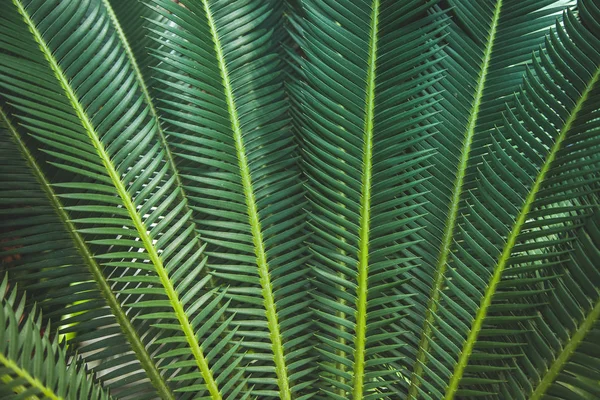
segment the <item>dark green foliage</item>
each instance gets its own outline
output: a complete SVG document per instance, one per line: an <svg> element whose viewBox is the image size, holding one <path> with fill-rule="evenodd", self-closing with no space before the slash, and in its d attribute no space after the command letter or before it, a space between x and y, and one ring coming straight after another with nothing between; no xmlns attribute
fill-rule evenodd
<svg viewBox="0 0 600 400"><path fill-rule="evenodd" d="M76 355L68 356L64 344L60 344L57 336L53 336L53 331L50 325L43 325L41 316L35 308L25 311L26 298L18 298L17 288L9 288L9 279L5 276L0 284L2 303L0 310L0 371L2 383L0 393L4 399L18 399L27 398L108 400L110 398L105 390L98 384L94 382L94 376L88 373L78 360Z"/></svg>
<svg viewBox="0 0 600 400"><path fill-rule="evenodd" d="M600 397L600 210L600 4L595 0L236 0L0 0L0 254L4 278L0 286L0 396L13 399L157 399L471 399L590 399Z"/></svg>

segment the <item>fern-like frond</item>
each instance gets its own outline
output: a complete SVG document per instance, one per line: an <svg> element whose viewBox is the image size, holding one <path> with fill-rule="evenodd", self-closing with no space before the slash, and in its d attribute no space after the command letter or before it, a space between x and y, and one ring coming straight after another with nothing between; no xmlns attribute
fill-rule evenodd
<svg viewBox="0 0 600 400"><path fill-rule="evenodd" d="M11 282L26 285L30 294L30 301L36 301L47 318L63 321L59 333L70 338L69 346L77 348L88 364L111 359L112 365L108 366L102 363L94 370L112 390L120 391L120 396L125 397L124 384L139 400L146 396L155 397L157 391L163 399L174 399L173 395L142 340L138 332L146 332L150 327L143 321L134 322L123 307L115 289L96 260L81 234L77 230L61 200L33 155L29 150L22 135L8 118L5 112L0 107L0 118L6 128L0 137L0 182L3 190L0 194L0 202L3 207L3 231L1 239L5 249L0 250L0 258L10 257L13 261L5 264L10 268ZM87 346L90 334L104 346L100 349L95 344ZM110 368L111 375L102 373L105 368ZM152 390L146 377L150 379L156 390ZM127 379L112 379L127 375Z"/></svg>
<svg viewBox="0 0 600 400"><path fill-rule="evenodd" d="M599 37L595 36L569 13L564 17L565 27L557 23L555 30L546 37L545 48L534 56L531 69L536 73L528 73L515 100L515 109L506 109L504 126L493 136L491 152L486 156L478 174L478 188L468 197L469 213L461 227L461 239L452 255L436 315L436 325L429 338L431 349L428 355L431 366L425 370L422 394L427 397L452 399L456 396L481 396L497 391L498 377L493 373L510 368L510 360L519 355L526 329L520 322L532 319L539 305L535 298L543 282L554 277L546 271L564 258L564 254L550 250L554 247L571 241L568 234L589 212L589 203L596 201L594 195L600 175L600 159L597 121L600 68Z"/></svg>
<svg viewBox="0 0 600 400"><path fill-rule="evenodd" d="M574 250L567 259L551 271L560 274L559 278L546 284L542 293L536 300L545 303L537 318L524 322L528 332L525 337L529 345L523 348L524 356L516 360L519 373L505 374L506 384L501 387L500 392L503 398L538 400L544 398L571 400L596 398L600 396L600 387L597 382L600 375L598 344L600 336L600 220L598 212L577 232Z"/></svg>
<svg viewBox="0 0 600 400"><path fill-rule="evenodd" d="M102 0L112 24L128 57L129 61L152 116L157 120L157 132L162 144L166 159L171 166L172 173L179 188L180 200L184 202L185 196L179 172L176 167L171 149L168 144L155 104L155 98L160 86L153 81L153 72L157 62L151 53L152 47L158 41L151 36L153 32L149 28L152 22L164 21L164 17L140 1L118 1ZM186 211L190 210L186 206Z"/></svg>
<svg viewBox="0 0 600 400"><path fill-rule="evenodd" d="M109 395L76 360L70 360L65 351L64 344L58 343L58 335L51 336L52 332L50 325L42 325L41 315L34 309L26 313L24 296L19 299L16 288L9 287L8 276L5 276L0 284L0 294L2 301L0 308L0 393L3 399L50 399L55 400L70 399L109 400Z"/></svg>
<svg viewBox="0 0 600 400"><path fill-rule="evenodd" d="M62 190L66 208L74 214L73 222L92 249L97 262L116 271L112 280L121 285L123 295L132 295L124 306L134 310L138 319L147 320L163 334L148 339L158 348L154 357L163 360L163 374L181 373L171 379L184 397L210 398L237 397L244 383L238 368L242 359L233 351L221 352L225 344L232 343L229 319L218 321L227 308L221 301L223 295L207 290L206 259L178 186L159 136L157 121L152 115L138 86L138 80L103 4L95 1L79 0L75 2L3 0L2 7L8 11L1 34L9 54L1 58L3 94L14 110L18 120L43 147L51 164L64 172L53 183ZM15 41L22 43L16 52Z"/></svg>
<svg viewBox="0 0 600 400"><path fill-rule="evenodd" d="M214 275L229 286L227 297L233 301L232 309L238 316L234 322L239 328L238 335L245 338L242 343L248 350L251 392L259 397L302 398L305 377L311 368L311 359L305 357L308 351L310 300L304 292L306 271L304 251L301 246L303 238L302 193L289 121L276 38L272 34L281 28L282 3L274 1L253 0L242 3L200 2L182 1L180 5L164 0L152 1L171 23L156 26L171 33L161 41L163 50L155 51L165 68L160 68L169 90L161 108L169 127L170 143L174 149L197 224L207 244L207 252Z"/></svg>
<svg viewBox="0 0 600 400"><path fill-rule="evenodd" d="M420 216L416 210L423 198L417 189L422 183L426 158L432 153L416 149L431 134L428 118L432 116L432 84L442 76L431 71L437 61L434 56L443 22L439 14L426 15L435 2L427 1L305 1L301 3L304 17L295 21L294 35L305 58L296 57L303 81L291 87L298 107L295 113L303 144L304 163L310 207L310 225L312 233L307 240L314 257L311 261L316 287L315 291L322 387L325 399L368 399L397 398L406 382L399 376L403 331L397 326L408 305L408 297L399 289L405 282L407 271L416 263L409 250L415 242L415 225Z"/></svg>
<svg viewBox="0 0 600 400"><path fill-rule="evenodd" d="M154 74L153 67L157 65L157 60L151 55L151 50L156 44L151 31L152 21L162 21L165 19L152 8L147 6L143 1L135 0L124 1L116 0L101 0L114 16L111 15L114 24L118 25L118 29L122 30L122 35L126 38L127 44L131 53L130 57L134 59L139 72L144 78L145 83L148 87L148 91L153 94L153 78Z"/></svg>
<svg viewBox="0 0 600 400"><path fill-rule="evenodd" d="M544 40L544 34L554 22L557 11L565 7L556 5L554 0L532 0L526 1L504 0L469 1L455 0L443 5L451 17L444 33L445 48L439 51L444 55L439 67L446 75L433 88L440 93L433 121L437 122L438 133L427 140L426 148L434 148L439 154L432 159L432 167L427 173L431 176L422 189L428 192L424 208L427 213L423 241L417 252L422 259L422 266L414 273L412 291L416 295L414 311L405 322L405 328L417 334L418 342L408 336L407 365L412 371L409 398L416 399L424 366L428 363L429 337L435 327L434 317L440 298L453 245L458 236L461 214L468 213L466 209L467 191L475 187L474 182L483 154L488 151L496 126L503 125L502 112L505 104L518 89L532 53Z"/></svg>
<svg viewBox="0 0 600 400"><path fill-rule="evenodd" d="M591 0L0 0L0 267L10 277L0 281L0 397L35 400L93 398L207 400L281 399L288 400L590 399L599 397L600 269L600 3ZM27 290L27 302L17 295L16 287Z"/></svg>
<svg viewBox="0 0 600 400"><path fill-rule="evenodd" d="M600 366L597 361L600 356L597 344L600 338L600 223L598 210L576 234L574 249L566 261L549 272L559 274L559 278L545 286L543 294L536 300L545 303L538 317L525 323L529 332L525 337L530 345L523 348L524 356L516 360L520 373L506 376L507 384L500 388L502 395L508 398L536 400L549 397L559 399L584 399L600 397L600 387L598 383L600 376ZM579 14L585 26L599 37L600 29L600 8L592 2L579 2ZM565 22L566 31L575 35L573 15L569 14ZM597 109L595 113L598 119Z"/></svg>

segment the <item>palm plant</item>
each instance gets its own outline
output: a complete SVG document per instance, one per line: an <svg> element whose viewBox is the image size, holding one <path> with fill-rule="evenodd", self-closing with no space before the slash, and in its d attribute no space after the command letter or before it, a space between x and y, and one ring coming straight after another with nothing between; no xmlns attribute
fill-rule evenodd
<svg viewBox="0 0 600 400"><path fill-rule="evenodd" d="M0 390L2 398L29 399L435 399L591 399L600 397L600 209L600 4L594 0L302 0L297 2L278 0L0 0L0 198L3 223L0 240L3 275L0 286Z"/></svg>

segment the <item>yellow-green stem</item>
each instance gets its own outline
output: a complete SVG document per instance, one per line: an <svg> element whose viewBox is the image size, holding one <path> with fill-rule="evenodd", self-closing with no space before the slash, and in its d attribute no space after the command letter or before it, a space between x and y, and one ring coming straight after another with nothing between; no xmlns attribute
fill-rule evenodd
<svg viewBox="0 0 600 400"><path fill-rule="evenodd" d="M541 400L544 396L546 392L554 382L578 347L592 328L600 316L600 300L597 300L596 304L575 332L570 338L568 343L552 363L550 367L546 372L544 376L530 396L530 400Z"/></svg>
<svg viewBox="0 0 600 400"><path fill-rule="evenodd" d="M0 106L0 118L7 127L14 141L37 179L59 218L69 233L78 251L93 277L102 295L105 299L110 309L145 372L161 398L165 400L174 400L174 395L162 377L156 365L147 351L137 332L130 321L97 262L82 236L80 235L67 212L64 208L60 199L56 193L21 136L2 108Z"/></svg>
<svg viewBox="0 0 600 400"><path fill-rule="evenodd" d="M249 167L239 117L237 111L233 89L231 85L228 69L217 28L208 1L203 0L204 7L215 46L215 50L219 65L233 133L241 178L252 235L263 299L271 343L280 396L281 400L291 400L292 396L277 312L265 246L262 234L262 230Z"/></svg>
<svg viewBox="0 0 600 400"><path fill-rule="evenodd" d="M20 385L13 387L12 390L15 394L20 394L26 391L27 389L23 385ZM0 381L8 385L13 379L8 375L4 375L0 377ZM40 400L38 396L32 395L31 395L27 397L26 396L25 400Z"/></svg>
<svg viewBox="0 0 600 400"><path fill-rule="evenodd" d="M372 10L370 36L370 49L366 81L367 85L366 89L364 133L362 184L359 231L358 254L358 278L356 308L356 324L353 379L353 400L363 399L365 368L365 361L367 318L369 261L369 244L372 178L372 162L375 107L376 71L379 10L379 0L374 0Z"/></svg>
<svg viewBox="0 0 600 400"><path fill-rule="evenodd" d="M517 242L518 237L539 191L552 165L578 114L600 76L600 69L598 69L586 87L560 132L545 161L516 219L487 287L464 345L446 391L445 399L450 400L454 399L465 369L468 363L480 331L485 319L503 272Z"/></svg>
<svg viewBox="0 0 600 400"><path fill-rule="evenodd" d="M114 26L121 42L129 58L131 66L138 80L141 89L151 113L157 124L157 131L165 152L165 155L170 165L178 187L180 188L179 196L180 200L185 202L186 206L186 211L189 210L183 184L181 180L179 172L165 134L162 128L160 119L157 112L147 84L135 57L133 50L121 25L117 16L108 0L102 0Z"/></svg>
<svg viewBox="0 0 600 400"><path fill-rule="evenodd" d="M50 49L20 0L12 0L25 21L48 62L71 104L90 140L102 162L135 227L159 278L165 290L177 318L209 392L214 400L221 400L222 398L216 382L186 313L165 267L142 219L118 172L99 137L89 117L86 113L76 93L70 85L67 77Z"/></svg>
<svg viewBox="0 0 600 400"><path fill-rule="evenodd" d="M0 354L0 363L10 370L14 372L18 377L24 379L33 387L34 387L44 394L45 397L52 400L65 400L59 396L51 389L47 387L40 381L31 375L12 360L8 359L2 354Z"/></svg>
<svg viewBox="0 0 600 400"><path fill-rule="evenodd" d="M492 20L478 80L468 122L465 133L463 145L452 194L451 201L445 227L441 246L429 299L422 331L419 343L419 347L409 389L408 400L418 399L418 389L421 383L420 378L424 371L423 367L427 362L427 353L429 349L429 342L441 292L444 283L447 264L454 238L462 192L470 155L471 147L473 141L488 72L502 6L502 0L498 0Z"/></svg>

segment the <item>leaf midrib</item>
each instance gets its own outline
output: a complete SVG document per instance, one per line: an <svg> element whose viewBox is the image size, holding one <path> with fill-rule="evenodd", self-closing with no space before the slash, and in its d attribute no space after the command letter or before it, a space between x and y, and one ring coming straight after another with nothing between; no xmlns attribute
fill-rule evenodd
<svg viewBox="0 0 600 400"><path fill-rule="evenodd" d="M259 215L243 138L241 127L229 74L218 32L208 1L202 0L214 43L216 55L223 83L225 95L233 133L245 200L252 234L260 282L264 301L266 317L271 340L275 367L280 396L281 400L291 400L292 397L284 351L269 268Z"/></svg>
<svg viewBox="0 0 600 400"><path fill-rule="evenodd" d="M155 106L147 84L125 32L109 0L103 0L105 6L121 41L129 58L133 70L138 79L140 86L150 110L151 114L156 121L158 134L168 163L171 167L172 173L175 179L175 183L178 188L178 199L184 203L183 212L185 214L192 211L189 205L187 194L174 156L168 141L168 137L165 133L162 126L162 120L159 116ZM210 274L207 284L208 288L216 288L217 284L215 278L207 267L202 270L200 275L205 276ZM219 323L225 324L227 319L224 314L219 317ZM197 244L198 249L202 248L203 244L202 238L198 237ZM217 308L222 308L224 304L218 303ZM228 342L227 349L231 348L232 344ZM194 227L194 231L196 231L196 224L191 222ZM245 383L244 388L248 389Z"/></svg>
<svg viewBox="0 0 600 400"><path fill-rule="evenodd" d="M458 218L459 209L467 168L469 164L470 153L484 90L499 21L502 4L502 0L498 0L493 16L481 66L480 72L465 134L455 182L453 189L449 211L444 230L442 242L429 299L427 305L426 316L424 321L415 364L411 378L408 399L413 400L418 397L418 389L420 385L420 378L424 371L423 367L427 362L427 355L429 348L429 342L441 293L444 283L448 259L453 241Z"/></svg>
<svg viewBox="0 0 600 400"><path fill-rule="evenodd" d="M128 213L152 262L169 299L176 316L180 324L207 387L213 399L221 400L222 398L212 372L188 318L184 311L183 306L163 264L161 259L135 206L107 152L77 96L57 61L20 0L13 0L29 29L60 83L93 145L96 150Z"/></svg>
<svg viewBox="0 0 600 400"><path fill-rule="evenodd" d="M570 338L569 342L565 345L560 353L551 364L536 388L532 393L529 399L532 400L541 400L544 396L546 392L551 386L578 347L600 317L600 299L598 299L595 305L588 314L577 330Z"/></svg>
<svg viewBox="0 0 600 400"><path fill-rule="evenodd" d="M56 213L71 237L79 253L88 267L101 292L131 347L150 380L162 399L174 400L174 395L162 377L156 365L147 351L137 332L121 306L104 275L100 267L95 260L92 253L78 231L65 210L64 206L32 154L18 132L0 106L0 117L8 128L22 155L30 167Z"/></svg>
<svg viewBox="0 0 600 400"><path fill-rule="evenodd" d="M18 385L13 387L12 391L16 394L18 395L26 391L28 389L24 386L22 385ZM7 375L0 376L0 381L8 385L9 383L13 381L12 377L10 375L6 374ZM30 395L24 400L40 400L38 396L34 395Z"/></svg>
<svg viewBox="0 0 600 400"><path fill-rule="evenodd" d="M560 132L537 176L517 218L498 261L480 304L468 336L461 351L460 356L449 382L445 397L446 400L453 400L465 370L468 363L475 344L478 339L479 332L487 315L487 311L490 306L497 287L502 277L503 271L511 255L521 230L527 219L530 210L552 165L578 114L593 88L600 78L600 68L598 68L584 90Z"/></svg>
<svg viewBox="0 0 600 400"><path fill-rule="evenodd" d="M179 195L180 200L185 202L186 212L189 208L186 199L187 199L184 188L173 154L167 141L167 138L162 128L161 121L149 91L148 86L142 73L132 48L122 27L117 16L108 0L102 0L110 18L128 57L132 68L138 80L142 92L145 98L151 114L156 121L157 125L157 131L168 162L171 166L176 183L180 190Z"/></svg>
<svg viewBox="0 0 600 400"><path fill-rule="evenodd" d="M57 395L53 390L49 388L40 381L34 377L29 374L29 372L22 368L16 363L12 360L7 358L0 352L0 363L4 365L7 368L11 370L18 376L26 380L31 386L36 388L42 392L46 397L52 400L64 400L61 396Z"/></svg>
<svg viewBox="0 0 600 400"><path fill-rule="evenodd" d="M363 399L365 371L365 358L367 326L368 279L369 275L369 245L372 179L372 165L373 143L375 107L377 47L379 14L379 0L373 0L370 31L370 48L366 81L366 88L363 155L362 186L359 226L357 291L355 344L354 355L353 386L353 400Z"/></svg>

